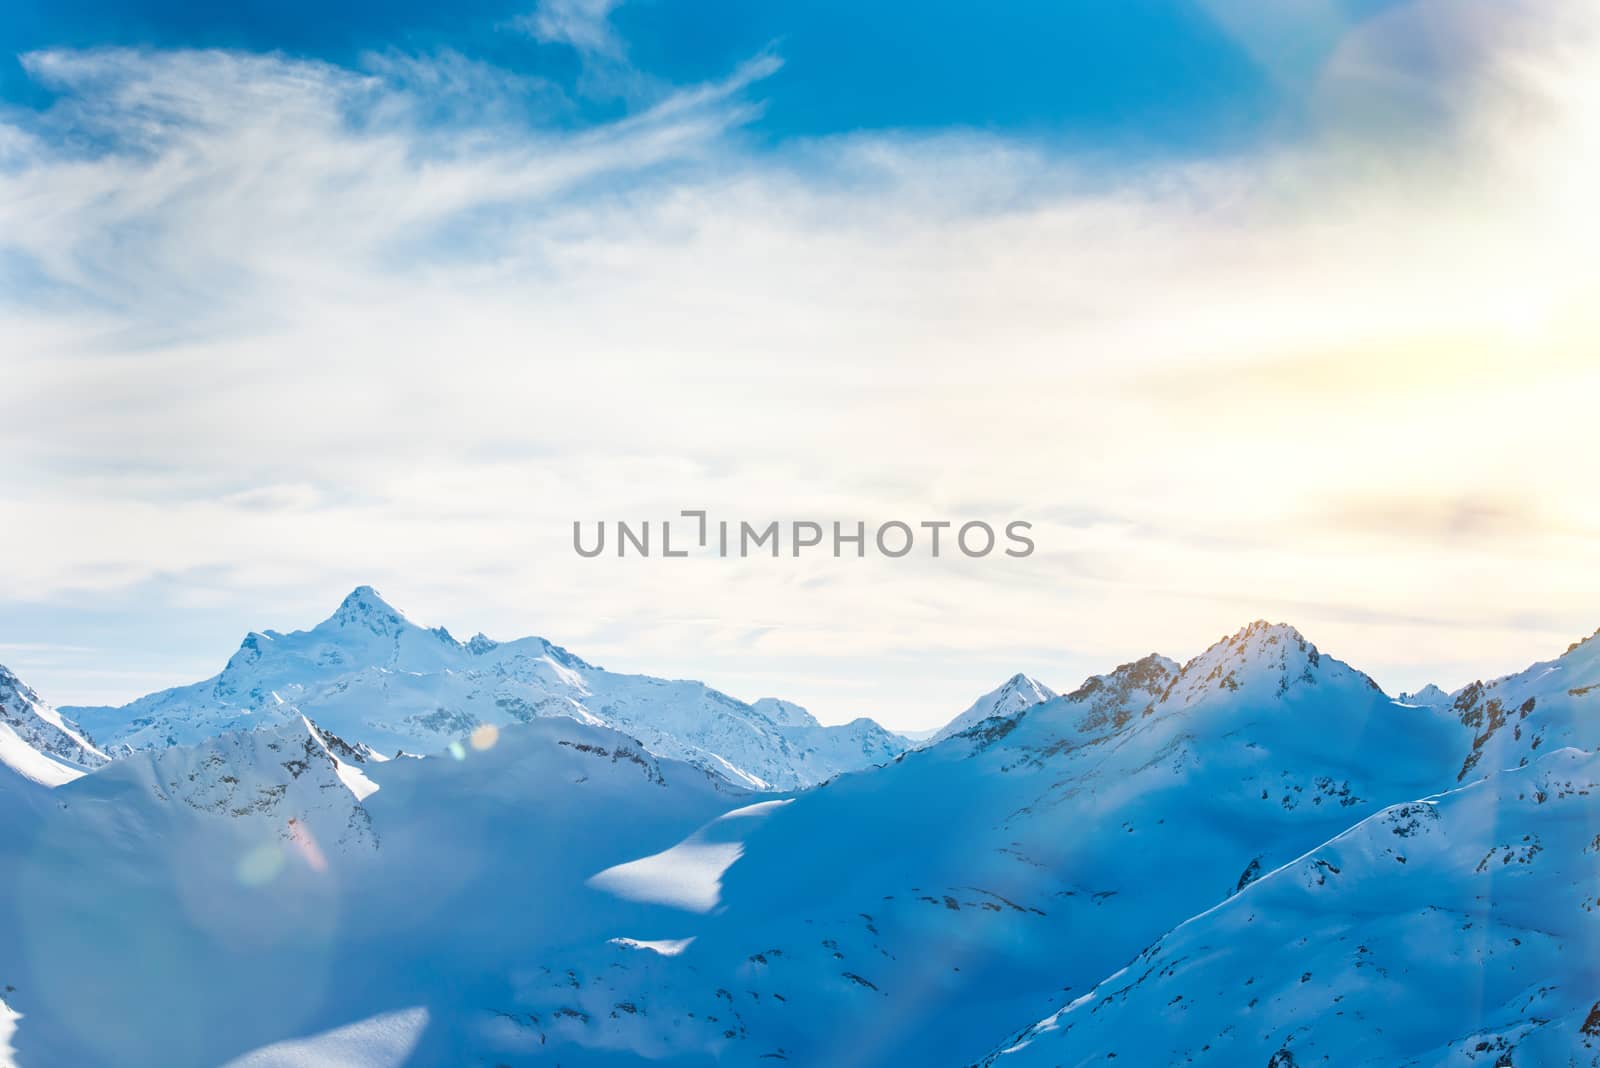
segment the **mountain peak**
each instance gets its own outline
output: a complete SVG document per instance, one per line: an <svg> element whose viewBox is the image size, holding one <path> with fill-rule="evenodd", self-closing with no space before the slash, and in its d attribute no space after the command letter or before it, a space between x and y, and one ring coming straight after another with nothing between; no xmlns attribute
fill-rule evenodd
<svg viewBox="0 0 1600 1068"><path fill-rule="evenodd" d="M1074 738L1083 740L1097 739L1120 730L1137 717L1148 712L1168 689L1181 670L1175 661L1156 653L1151 653L1136 661L1122 664L1109 673L1090 677L1076 689L1039 714L1057 722L1071 723Z"/></svg>
<svg viewBox="0 0 1600 1068"><path fill-rule="evenodd" d="M1091 676L1077 689L1066 695L1067 700L1074 703L1102 701L1108 696L1117 702L1125 702L1131 693L1143 693L1153 700L1158 699L1182 668L1174 660L1157 653L1150 653L1139 660L1119 665L1113 671L1103 675Z"/></svg>
<svg viewBox="0 0 1600 1068"><path fill-rule="evenodd" d="M1025 673L1020 672L1010 677L1002 687L1006 689L1042 691L1049 690L1044 685Z"/></svg>
<svg viewBox="0 0 1600 1068"><path fill-rule="evenodd" d="M1324 677L1349 675L1366 688L1380 690L1371 678L1331 658L1324 658L1316 646L1291 625L1258 620L1221 639L1186 664L1164 699L1174 699L1181 707L1193 704L1216 692L1251 691L1253 696L1283 697L1301 685L1317 685Z"/></svg>
<svg viewBox="0 0 1600 1068"><path fill-rule="evenodd" d="M341 602L340 611L380 611L398 613L397 609L390 605L373 586L364 584L356 586Z"/></svg>
<svg viewBox="0 0 1600 1068"><path fill-rule="evenodd" d="M1258 619L1241 628L1232 636L1232 640L1237 643L1253 642L1259 645L1273 644L1282 641L1291 641L1303 646L1311 643L1293 626L1286 623L1273 623L1265 619Z"/></svg>
<svg viewBox="0 0 1600 1068"><path fill-rule="evenodd" d="M1249 661L1280 648L1285 652L1292 651L1314 665L1319 661L1320 655L1315 645L1310 642L1293 626L1285 623L1272 623L1264 619L1258 619L1240 628L1231 635L1220 639L1206 650L1197 660L1212 660Z"/></svg>
<svg viewBox="0 0 1600 1068"><path fill-rule="evenodd" d="M376 589L369 585L359 585L345 597L334 614L325 624L341 627L356 627L370 630L381 635L391 635L408 623L403 613L383 599Z"/></svg>
<svg viewBox="0 0 1600 1068"><path fill-rule="evenodd" d="M978 698L975 702L941 729L925 744L930 745L969 730L992 718L1009 719L1057 696L1053 690L1023 673L1016 673L999 686Z"/></svg>
<svg viewBox="0 0 1600 1068"><path fill-rule="evenodd" d="M1400 693L1398 700L1405 704L1418 705L1428 707L1443 706L1451 702L1448 694L1435 684L1430 683L1413 693Z"/></svg>

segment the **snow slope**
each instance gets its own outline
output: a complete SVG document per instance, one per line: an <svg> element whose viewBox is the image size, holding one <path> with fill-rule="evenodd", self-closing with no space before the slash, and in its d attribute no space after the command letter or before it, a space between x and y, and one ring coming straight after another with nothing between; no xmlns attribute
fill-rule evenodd
<svg viewBox="0 0 1600 1068"><path fill-rule="evenodd" d="M33 781L48 786L56 786L82 775L85 771L105 764L108 758L87 740L78 728L68 721L4 666L0 666L0 764Z"/></svg>
<svg viewBox="0 0 1600 1068"><path fill-rule="evenodd" d="M663 850L749 801L751 795L700 769L654 757L622 734L559 717L512 725L456 755L355 764L369 787L350 783L336 739L306 721L131 757L48 793L55 803L37 812L37 833L17 842L0 833L0 988L22 1019L13 1041L23 1066L210 1068L241 1057L244 1064L323 1063L361 1038L415 1047L410 1063L477 1063L457 1050L496 1050L512 1057L533 1033L517 1032L510 1046L483 1033L493 1019L486 1010L534 983L591 950L638 954L611 939L651 936L662 907L626 901L586 885L594 874ZM401 1063L370 1047L369 1063Z"/></svg>
<svg viewBox="0 0 1600 1068"><path fill-rule="evenodd" d="M1132 962L983 1061L1004 1068L1105 1063L1292 1066L1600 1065L1600 890L1600 756L1563 748L1529 765L1433 798L1391 807L1263 878L1230 901L1177 927L1145 950Z"/></svg>
<svg viewBox="0 0 1600 1068"><path fill-rule="evenodd" d="M782 701L746 704L699 683L606 672L541 638L498 643L479 634L463 644L442 629L426 629L410 622L369 587L358 587L325 622L308 631L251 633L219 675L200 683L152 694L120 708L76 708L67 710L110 751L123 752L192 744L214 734L290 722L302 713L342 737L385 751L436 752L485 725L495 727L555 715L611 726L640 739L655 754L687 761L753 788L791 788L818 783L838 773L885 762L904 750L905 742L868 719L823 728L802 709Z"/></svg>
<svg viewBox="0 0 1600 1068"><path fill-rule="evenodd" d="M64 762L47 756L28 744L9 723L0 722L0 770L46 787L57 786L81 776L84 772Z"/></svg>
<svg viewBox="0 0 1600 1068"><path fill-rule="evenodd" d="M284 1041L252 1052L230 1062L223 1068L402 1068L407 1063L420 1035L428 1021L428 1012L420 1007L385 1014L344 1026L310 1038Z"/></svg>

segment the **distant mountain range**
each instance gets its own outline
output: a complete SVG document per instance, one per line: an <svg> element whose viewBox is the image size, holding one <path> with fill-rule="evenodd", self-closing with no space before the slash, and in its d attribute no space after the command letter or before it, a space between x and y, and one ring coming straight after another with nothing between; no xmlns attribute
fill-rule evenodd
<svg viewBox="0 0 1600 1068"><path fill-rule="evenodd" d="M220 733L292 721L303 714L343 736L356 738L384 752L434 753L482 726L500 727L553 715L611 727L639 738L653 753L691 763L756 789L789 789L816 784L836 774L882 763L904 751L908 742L868 719L826 728L798 705L769 698L749 705L700 683L608 672L539 637L498 643L481 634L461 643L445 631L416 625L365 585L354 590L328 619L307 631L250 633L219 674L202 682L149 695L123 707L78 707L62 709L112 753L190 744Z"/></svg>
<svg viewBox="0 0 1600 1068"><path fill-rule="evenodd" d="M1600 638L1504 679L1395 698L1285 625L1251 623L1183 664L1152 653L1059 695L1024 675L1007 680L918 747L867 720L827 729L789 701L740 702L700 684L610 673L536 637L501 643L416 627L364 586L309 632L251 634L217 677L111 709L52 709L7 671L0 686L0 1064L98 1066L543 1064L1070 1065L1600 1065L1600 981L1591 948L1600 896Z"/></svg>

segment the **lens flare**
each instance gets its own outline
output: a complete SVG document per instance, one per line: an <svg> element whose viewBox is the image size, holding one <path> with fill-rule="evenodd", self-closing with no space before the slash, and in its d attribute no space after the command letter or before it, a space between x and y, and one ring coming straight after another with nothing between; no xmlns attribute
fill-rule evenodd
<svg viewBox="0 0 1600 1068"><path fill-rule="evenodd" d="M236 867L236 878L243 886L256 887L264 885L276 878L283 868L286 858L284 852L278 843L269 843L253 849L241 858Z"/></svg>
<svg viewBox="0 0 1600 1068"><path fill-rule="evenodd" d="M311 870L320 873L327 871L327 862L325 857L309 828L304 823L292 818L288 822L290 839L302 859Z"/></svg>

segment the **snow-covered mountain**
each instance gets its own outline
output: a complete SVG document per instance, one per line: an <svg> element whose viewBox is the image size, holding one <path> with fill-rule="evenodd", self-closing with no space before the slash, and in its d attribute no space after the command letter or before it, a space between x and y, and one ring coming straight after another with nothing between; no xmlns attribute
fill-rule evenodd
<svg viewBox="0 0 1600 1068"><path fill-rule="evenodd" d="M1595 727L1600 721L1600 633L1576 643L1555 660L1538 663L1521 672L1487 682L1475 682L1450 695L1448 709L1470 733L1470 747L1463 754L1457 780L1466 781L1485 772L1527 764L1541 753L1563 747L1592 748L1600 743Z"/></svg>
<svg viewBox="0 0 1600 1068"><path fill-rule="evenodd" d="M108 751L120 753L194 743L220 733L291 722L303 714L340 736L385 751L435 752L485 726L497 727L553 715L616 728L641 740L652 753L697 764L751 788L795 789L892 759L907 743L868 719L826 728L795 704L767 700L751 706L695 681L676 681L605 671L538 637L498 643L480 634L462 643L441 628L426 629L409 621L368 586L354 590L331 617L308 631L250 633L217 677L150 695L118 708L95 707L66 710Z"/></svg>
<svg viewBox="0 0 1600 1068"><path fill-rule="evenodd" d="M925 744L933 744L974 727L992 718L1009 718L1057 696L1052 689L1020 672L1013 676L1000 686L978 698L971 706L933 734Z"/></svg>
<svg viewBox="0 0 1600 1068"><path fill-rule="evenodd" d="M1313 1065L1600 1065L1600 1002L1589 948L1600 933L1600 834L1600 704L1600 640L1593 636L1524 671L1446 694L1431 685L1402 701L1458 721L1447 791L1388 808L1265 876L1227 903L1179 925L1097 986L998 1047L983 1063L1010 1066L1099 1063L1112 1054L1139 1063Z"/></svg>
<svg viewBox="0 0 1600 1068"><path fill-rule="evenodd" d="M1088 989L1171 926L1226 899L1258 877L1391 803L1425 795L1453 773L1461 728L1451 716L1395 703L1360 673L1321 653L1290 628L1255 624L1182 667L1153 655L1008 718L990 718L940 744L909 753L885 768L841 777L736 826L711 828L645 860L643 876L667 870L712 842L735 845L737 858L720 877L714 898L656 898L679 914L658 936L689 943L681 952L617 959L591 952L575 966L579 974L602 976L604 997L649 1013L630 1050L653 1057L671 1054L749 1064L770 1057L808 1064L962 1064L981 1057L1027 1005L1054 1007L1064 991ZM546 1017L567 1002L554 982L496 1010ZM617 1036L569 1022L560 1037L588 1049ZM707 1036L698 1025L709 1013L729 1026Z"/></svg>
<svg viewBox="0 0 1600 1068"><path fill-rule="evenodd" d="M1410 1066L1600 1065L1600 960L1592 951L1600 931L1600 756L1561 748L1532 763L1435 797L1389 808L1265 876L1231 900L1180 925L1070 1004L1008 1041L983 1063L1003 1068L1118 1062L1141 1065Z"/></svg>
<svg viewBox="0 0 1600 1068"><path fill-rule="evenodd" d="M66 719L8 669L0 664L0 765L27 779L46 786L60 785L106 763L108 758L83 735L78 727Z"/></svg>
<svg viewBox="0 0 1600 1068"><path fill-rule="evenodd" d="M1587 959L1600 877L1600 723L1588 709L1600 679L1600 641L1501 680L1398 700L1285 625L1251 623L1184 664L1153 654L1037 702L1019 685L946 739L799 791L757 791L735 784L704 734L684 762L647 743L630 721L660 706L725 714L704 686L610 675L536 639L501 645L418 629L359 590L348 616L295 635L265 635L207 684L154 696L132 712L122 759L49 791L26 781L15 805L0 788L0 985L20 1066L190 1066L337 1063L509 1065L904 1064L1230 1064L1483 1065L1591 1064L1600 1049L1600 986ZM779 740L821 729L799 705L724 699L730 738L741 715ZM571 712L490 719L485 694L528 701L564 699ZM439 694L432 708L462 713L449 732L407 733ZM427 758L380 759L402 746Z"/></svg>
<svg viewBox="0 0 1600 1068"><path fill-rule="evenodd" d="M301 716L286 724L208 738L194 746L141 751L119 760L65 796L75 801L90 797L114 801L131 795L264 824L279 840L302 847L308 842L321 843L317 848L376 849L377 839L362 803L378 787L365 773L366 768L385 759L360 745L351 745Z"/></svg>
<svg viewBox="0 0 1600 1068"><path fill-rule="evenodd" d="M133 755L50 792L31 835L15 840L0 828L0 994L21 1017L14 1040L19 1066L212 1067L268 1045L418 1008L429 1023L413 1062L340 1058L309 1063L470 1064L492 1048L523 1064L516 1047L482 1033L492 1005L513 1003L516 992L558 975L592 948L617 954L647 953L611 939L652 939L662 909L587 886L596 874L658 851L751 801L750 794L701 769L657 758L618 732L554 716L480 735L459 753L378 762L306 721ZM683 884L699 876L692 856L667 875ZM517 1026L518 1042L537 1035Z"/></svg>

